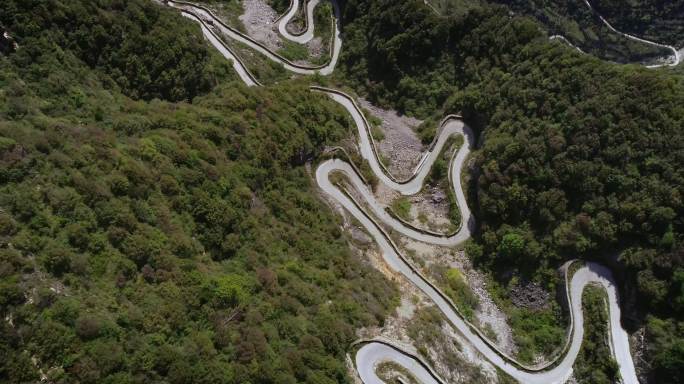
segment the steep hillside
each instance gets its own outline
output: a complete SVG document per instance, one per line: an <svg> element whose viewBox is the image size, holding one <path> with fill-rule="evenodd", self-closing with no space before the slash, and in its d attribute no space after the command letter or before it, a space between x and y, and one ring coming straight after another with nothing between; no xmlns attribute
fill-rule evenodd
<svg viewBox="0 0 684 384"><path fill-rule="evenodd" d="M617 28L623 31L657 41L672 45L678 48L684 47L684 3L679 1L663 0L631 0L627 1L615 0L593 0L591 5Z"/></svg>
<svg viewBox="0 0 684 384"><path fill-rule="evenodd" d="M186 19L172 4L145 0L5 0L0 21L0 57L0 382L109 383L352 383L384 364L383 374L436 379L428 364L462 382L509 382L507 374L529 384L560 381L573 371L579 383L609 383L621 374L631 382L684 383L684 135L684 79L682 67L653 69L613 62L646 62L668 52L628 40L610 31L582 1L434 0L429 8L424 1L348 0L310 10L310 38L339 49L337 30L342 30L343 53L321 66L302 64L311 57L299 40L276 37L272 50L251 37L237 14L244 3L233 0L207 1L237 26L229 28L207 10L185 4ZM346 90L362 104L395 121L408 120L398 112L425 120L405 125L400 143L419 158L410 179L403 183L386 172L388 157L373 144L389 129L381 119L340 90L309 86L315 83ZM671 4L624 7L601 0L602 12L641 33L675 39L679 8ZM267 11L269 21L252 18L251 25L277 35L273 14L287 10L289 0L266 0L249 4ZM421 228L430 220L423 211L444 208L449 234ZM577 319L583 313L587 324L566 334L567 314L552 297L555 289ZM570 294L557 269L577 258ZM587 49L588 56L548 38L558 32ZM324 149L343 144L352 155L329 160ZM422 362L410 370L387 356ZM329 13L341 9L341 24L329 24ZM486 305L490 323L477 318ZM599 283L586 292L583 312L582 286ZM247 71L267 78L263 87ZM293 20L303 25L304 9ZM646 14L658 19L646 27Z"/></svg>
<svg viewBox="0 0 684 384"><path fill-rule="evenodd" d="M52 382L109 383L244 383L347 382L344 355L357 327L381 324L394 295L393 287L349 249L335 217L317 196L303 163L348 133L346 116L335 105L311 93L304 83L291 82L267 89L250 89L238 83L202 41L199 29L176 13L148 6L148 1L103 2L73 1L9 2L11 12L1 14L21 46L8 56L0 56L0 345L0 382L36 382L42 374ZM106 36L115 30L152 30L146 34L122 33L112 45L97 37L107 21ZM193 98L192 103L133 100L120 92L137 97ZM59 24L83 10L83 24ZM198 88L197 77L213 80ZM165 58L163 67L148 58Z"/></svg>
<svg viewBox="0 0 684 384"><path fill-rule="evenodd" d="M623 271L626 322L635 329L645 324L650 345L647 358L658 382L676 382L681 379L683 295L684 209L681 197L684 193L684 173L675 165L684 163L684 79L665 70L649 70L641 67L612 65L560 45L548 43L538 26L528 20L510 16L506 9L477 8L460 17L442 18L419 3L407 2L349 0L345 10L347 46L343 56L345 77L367 92L374 101L417 115L460 111L483 133L472 200L478 204L479 239L468 247L469 254L487 268L501 271L500 277L511 276L511 272L543 279L564 260L576 257L600 259Z"/></svg>

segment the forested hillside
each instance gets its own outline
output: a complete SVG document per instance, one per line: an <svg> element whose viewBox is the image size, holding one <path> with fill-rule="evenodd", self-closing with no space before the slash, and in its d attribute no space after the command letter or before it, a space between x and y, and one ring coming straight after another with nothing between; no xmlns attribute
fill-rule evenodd
<svg viewBox="0 0 684 384"><path fill-rule="evenodd" d="M475 201L481 226L476 242L468 246L469 255L487 269L502 272L501 276L510 276L511 269L542 280L565 260L577 257L602 260L621 271L627 324L633 329L645 324L650 348L646 357L656 383L681 383L684 370L684 244L684 172L679 165L684 164L684 79L670 71L611 65L558 44L550 44L533 21L511 16L506 9L476 8L463 16L439 17L418 2L348 0L344 11L346 44L343 56L345 77L369 94L374 101L420 116L461 111L470 123L484 133L481 148L475 159L477 165Z"/></svg>
<svg viewBox="0 0 684 384"><path fill-rule="evenodd" d="M623 31L681 48L684 47L684 2L668 0L591 0L592 6L616 27Z"/></svg>
<svg viewBox="0 0 684 384"><path fill-rule="evenodd" d="M633 34L658 42L670 44L677 46L681 43L675 37L684 24L684 15L662 9L664 5L656 5L657 1L644 1L641 7L621 0L617 1L606 0L600 1L590 0L589 4L595 9L588 7L585 0L489 0L490 3L504 5L519 14L534 17L548 30L550 35L562 35L572 44L588 53L610 61L625 63L636 63L640 62L653 63L656 58L672 55L671 51L663 48L631 40L609 29L600 18L601 15L620 31ZM678 6L672 2L664 8L674 11ZM645 4L654 4L646 7Z"/></svg>
<svg viewBox="0 0 684 384"><path fill-rule="evenodd" d="M395 295L392 285L350 250L337 220L316 194L303 162L316 156L324 146L350 134L346 115L333 103L310 93L305 83L291 82L265 89L249 89L232 79L232 72L203 42L198 28L176 14L141 0L115 1L16 1L3 2L2 22L19 42L19 50L0 59L0 382L36 382L42 373L53 383L337 383L349 380L343 358L358 326L380 324ZM168 100L187 99L193 103L137 100L160 97Z"/></svg>
<svg viewBox="0 0 684 384"><path fill-rule="evenodd" d="M240 83L229 64L204 41L197 25L149 0L3 0L0 31L9 31L18 48L4 40L0 54L0 382L36 382L43 376L56 383L351 383L345 359L358 328L380 325L397 302L397 288L352 249L334 213L320 197L307 164L318 159L324 147L353 136L347 113L336 103L309 91L306 79L288 79L267 87L249 88ZM563 261L576 258L602 261L620 277L624 321L630 330L643 330L647 348L638 361L653 383L684 383L684 77L683 72L614 65L550 41L540 24L515 8L467 0L443 0L468 7L439 16L421 1L341 0L343 44L341 60L331 83L345 84L374 103L431 121L459 111L481 137L471 165L470 205L480 226L465 250L478 266L504 284L512 277L550 285ZM614 376L615 366L600 343L583 348L578 378ZM599 0L608 18L634 19L645 13L615 8L615 2ZM678 8L655 5L654 18L667 12L677 18ZM585 338L601 342L604 327L595 327ZM279 11L286 10L288 0L271 0ZM432 128L421 127L427 142Z"/></svg>
<svg viewBox="0 0 684 384"><path fill-rule="evenodd" d="M18 43L29 50L46 49L45 44L57 44L95 70L107 73L108 77L105 81L114 81L125 95L146 100L158 98L174 101L188 100L209 90L216 82L216 75L209 61L209 54L202 37L189 23L179 23L177 17L169 10L164 10L152 1L77 1L5 0L3 4L3 11L0 15L0 24L12 32Z"/></svg>

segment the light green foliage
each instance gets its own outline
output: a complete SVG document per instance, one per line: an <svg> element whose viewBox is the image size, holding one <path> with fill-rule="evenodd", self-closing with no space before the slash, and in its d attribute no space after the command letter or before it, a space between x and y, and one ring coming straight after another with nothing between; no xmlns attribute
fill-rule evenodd
<svg viewBox="0 0 684 384"><path fill-rule="evenodd" d="M412 204L408 197L402 196L393 201L391 205L391 209L396 215L405 220L412 220L411 214L411 210Z"/></svg>
<svg viewBox="0 0 684 384"><path fill-rule="evenodd" d="M499 251L503 257L512 258L520 255L523 251L525 247L525 242L523 238L519 235L515 233L509 233L504 235L498 248L498 252Z"/></svg>
<svg viewBox="0 0 684 384"><path fill-rule="evenodd" d="M447 287L445 291L449 297L451 297L457 307L466 318L471 321L474 319L474 311L479 307L479 301L473 292L461 272L461 271L455 268L451 268L446 271L445 275Z"/></svg>
<svg viewBox="0 0 684 384"><path fill-rule="evenodd" d="M656 374L661 378L663 383L672 384L681 382L684 378L681 367L684 363L684 323L680 319L661 319L651 316L647 319L646 330L648 339L654 342L647 344L649 355L653 356L653 360Z"/></svg>
<svg viewBox="0 0 684 384"><path fill-rule="evenodd" d="M558 306L554 305L553 307L536 310L532 310L521 308L510 308L508 311L509 317L509 321L514 339L519 349L518 357L521 361L532 362L539 356L547 356L557 351L564 341L565 335L565 331Z"/></svg>
<svg viewBox="0 0 684 384"><path fill-rule="evenodd" d="M636 66L618 66L579 53L560 44L549 43L540 25L528 18L510 16L508 8L480 5L457 17L440 17L419 2L349 0L345 7L345 46L340 67L344 76L376 104L389 106L410 114L439 118L445 113L460 112L483 140L475 156L475 172L469 197L481 228L474 245L469 247L480 266L502 277L511 271L548 281L554 269L567 259L618 255L625 268L625 290L642 310L662 319L682 319L680 282L673 277L682 268L681 255L684 235L684 206L682 199L670 197L684 194L683 146L684 86L680 71L652 70ZM646 357L659 381L668 380L677 359L662 365L654 350ZM537 319L544 334L554 335L543 328L559 321L554 314L520 318L519 325ZM559 5L584 13L581 2L558 3L535 7L543 12ZM611 43L598 48L608 50L618 46ZM682 340L679 334L672 332L671 339ZM632 51L636 58L646 52ZM677 18L678 12L671 12L668 17ZM623 10L631 14L636 6ZM653 341L661 346L662 338Z"/></svg>
<svg viewBox="0 0 684 384"><path fill-rule="evenodd" d="M286 40L282 48L277 52L284 57L290 60L294 61L298 61L307 59L309 55L308 50L305 45L300 44Z"/></svg>
<svg viewBox="0 0 684 384"><path fill-rule="evenodd" d="M419 384L419 382L407 369L400 365L396 363L392 362L383 362L378 364L376 368L376 372L379 378L386 382L390 383L394 381L397 381L396 377L401 377L403 382L407 384Z"/></svg>
<svg viewBox="0 0 684 384"><path fill-rule="evenodd" d="M608 345L609 329L605 292L602 288L594 287L587 287L582 296L585 330L584 337L578 357L574 365L575 377L579 383L604 384L610 384L619 380L619 368L617 363L611 356L610 346Z"/></svg>
<svg viewBox="0 0 684 384"><path fill-rule="evenodd" d="M221 276L212 282L211 285L212 294L217 305L224 307L235 307L246 304L249 299L249 289L247 286L248 283L246 277L242 275L231 274Z"/></svg>
<svg viewBox="0 0 684 384"><path fill-rule="evenodd" d="M291 82L270 88L248 88L238 83L218 81L203 89L193 76L204 76L208 50L197 28L177 14L142 0L123 2L11 2L3 5L2 25L11 25L21 48L0 62L0 305L15 325L0 321L0 381L12 383L37 381L39 367L55 382L132 383L154 382L245 383L346 382L344 355L359 326L381 325L388 309L396 303L394 287L349 251L336 218L318 198L303 164L318 157L322 148L350 135L348 119L339 105L309 91L306 82ZM108 45L111 39L132 39L121 46L136 47L147 38L133 33L155 25L156 43L137 53ZM127 30L104 39L105 52L87 45L102 28ZM135 80L158 65L142 59L150 54L162 59L165 70L144 81ZM143 98L186 99L190 102L137 101L121 93ZM127 63L136 63L129 76L114 77ZM91 64L82 55L99 53L106 56ZM157 88L162 78L170 88ZM90 18L79 14L91 9Z"/></svg>

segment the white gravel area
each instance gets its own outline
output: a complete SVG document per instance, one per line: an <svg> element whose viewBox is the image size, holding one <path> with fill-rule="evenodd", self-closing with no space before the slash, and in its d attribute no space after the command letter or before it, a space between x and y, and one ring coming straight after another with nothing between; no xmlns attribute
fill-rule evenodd
<svg viewBox="0 0 684 384"><path fill-rule="evenodd" d="M430 359L434 364L433 368L449 383L465 383L463 373L449 368L455 359L477 366L495 383L496 369L485 359L445 320L439 329L440 337L437 338L438 342L426 346L428 356L423 356ZM368 327L357 330L357 337L362 338L373 338L377 337L390 340L408 350L418 353L413 339L409 336L407 331L418 310L434 306L422 292L404 279L400 278L397 281L401 295L401 303L396 312L386 318L383 327ZM355 369L351 371L355 376Z"/></svg>
<svg viewBox="0 0 684 384"><path fill-rule="evenodd" d="M404 116L393 110L383 109L373 105L369 102L363 99L358 99L360 107L368 110L375 116L382 120L381 129L385 136L383 140L378 143L378 149L382 156L389 159L388 168L393 175L398 178L404 178L409 176L416 167L425 148L416 134L415 129L423 121L410 117Z"/></svg>
<svg viewBox="0 0 684 384"><path fill-rule="evenodd" d="M242 0L242 5L245 13L239 17L251 37L266 45L270 49L275 50L280 49L283 44L279 35L275 21L278 15L274 9L267 4L265 0Z"/></svg>
<svg viewBox="0 0 684 384"><path fill-rule="evenodd" d="M490 340L510 355L515 355L517 348L512 336L512 331L507 321L507 317L493 301L486 288L486 280L483 274L476 270L465 254L465 252L428 244L409 239L402 238L403 247L414 252L413 259L424 262L424 271L427 275L429 266L434 264L443 265L460 270L465 278L468 285L479 300L479 307L475 312L476 323L482 332L489 325L496 336L496 340Z"/></svg>

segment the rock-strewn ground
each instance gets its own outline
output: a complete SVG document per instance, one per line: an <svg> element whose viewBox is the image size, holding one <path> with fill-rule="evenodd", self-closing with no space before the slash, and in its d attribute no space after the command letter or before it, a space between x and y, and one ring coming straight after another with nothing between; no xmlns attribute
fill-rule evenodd
<svg viewBox="0 0 684 384"><path fill-rule="evenodd" d="M375 106L363 99L358 99L359 106L366 109L382 121L381 128L385 138L378 143L378 150L385 158L389 159L388 168L393 175L400 179L408 177L418 164L425 148L415 133L415 129L421 122L420 120L410 117L399 115L396 111L383 109Z"/></svg>
<svg viewBox="0 0 684 384"><path fill-rule="evenodd" d="M409 177L418 164L426 148L421 142L414 129L422 122L417 119L401 115L397 111L380 108L363 99L358 99L359 107L367 110L381 121L380 128L385 138L376 143L379 153L385 158L389 160L387 166L391 174L399 179L403 179ZM450 225L449 212L449 206L446 192L436 187L426 186L421 192L409 198L412 205L410 222L417 227L446 232ZM390 205L400 194L380 184L375 194L379 204ZM422 215L424 220L419 220Z"/></svg>
<svg viewBox="0 0 684 384"><path fill-rule="evenodd" d="M275 10L268 5L265 0L243 0L242 5L245 13L239 17L246 29L249 36L262 43L272 50L279 50L283 45L281 38L277 30L277 25L274 23L278 15Z"/></svg>
<svg viewBox="0 0 684 384"><path fill-rule="evenodd" d="M276 20L280 15L264 0L242 0L242 5L244 12L239 18L249 36L264 44L271 50L276 51L284 47L286 43L283 39L278 30L278 24ZM329 54L320 37L315 37L304 45L307 49L310 58L315 58L327 56ZM310 60L295 60L296 63L304 65L310 64Z"/></svg>
<svg viewBox="0 0 684 384"><path fill-rule="evenodd" d="M409 250L409 254L416 264L421 265L427 276L432 265L445 266L449 268L456 268L461 271L472 291L478 297L479 307L475 312L475 323L483 331L488 327L496 336L496 340L491 340L503 350L513 356L517 350L510 327L507 321L507 317L493 301L487 290L487 284L485 276L474 268L464 252L407 239L403 239L402 243L405 249Z"/></svg>

